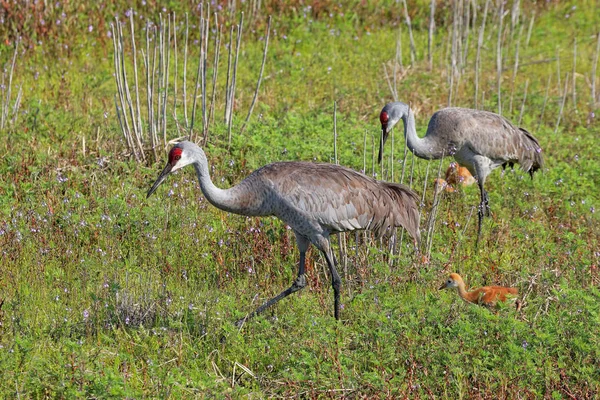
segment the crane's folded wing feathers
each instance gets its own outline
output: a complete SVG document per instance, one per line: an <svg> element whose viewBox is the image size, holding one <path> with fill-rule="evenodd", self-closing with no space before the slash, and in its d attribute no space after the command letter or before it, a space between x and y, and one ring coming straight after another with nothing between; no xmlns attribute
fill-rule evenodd
<svg viewBox="0 0 600 400"><path fill-rule="evenodd" d="M284 179L272 180L275 192L281 196L281 200L298 212L310 215L332 232L338 232L363 229L373 230L379 236L385 234L390 227L401 226L405 227L413 238L419 241L419 225L418 196L409 188L403 185L380 182L359 172L338 165L294 162L272 164L278 175L287 177Z"/></svg>

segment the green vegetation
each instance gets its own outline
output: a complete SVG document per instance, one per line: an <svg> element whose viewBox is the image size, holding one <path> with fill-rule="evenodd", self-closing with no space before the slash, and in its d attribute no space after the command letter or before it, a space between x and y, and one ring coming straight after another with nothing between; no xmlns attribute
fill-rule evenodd
<svg viewBox="0 0 600 400"><path fill-rule="evenodd" d="M345 235L347 264L342 265L342 323L333 320L333 296L323 259L315 250L308 253L308 287L238 329L232 323L293 282L298 255L293 234L279 220L231 215L214 208L203 198L191 168L174 175L147 201L144 196L166 159L162 148L158 160L139 165L129 155L116 117L112 42L107 34L116 13L123 19L127 9L123 2L93 6L38 2L31 10L7 2L0 5L0 62L8 75L16 37L21 37L12 85L11 108L21 86L22 96L16 119L0 132L0 398L194 398L198 397L505 398L592 398L600 392L600 172L598 150L600 102L590 100L600 18L593 1L524 3L513 27L511 1L505 5L501 101L504 115L516 122L524 105L521 124L539 138L547 166L532 181L520 170L492 173L487 182L493 216L484 222L481 247L475 250L477 187L468 187L442 197L429 258L414 255L405 237L396 256L366 233ZM410 67L410 45L401 1L335 3L325 0L308 7L302 2L264 2L258 14L251 11L257 2L241 2L235 12L220 11L225 33L243 9L246 16L239 67L231 147L222 121L227 57L223 42L217 91L216 116L205 147L217 185L234 185L257 167L276 160L313 160L333 162L333 102L337 103L338 160L341 164L372 173L379 132L377 112L392 99L382 64L391 78L396 70L398 98L415 108L418 133L424 134L429 115L448 104L453 4L437 4L432 71L427 60L428 0L407 1L416 47L416 62ZM460 272L471 286L496 284L518 286L525 305L520 313L507 305L493 311L466 304L451 292L437 290L448 272ZM491 1L482 49L478 96L481 108L498 111L496 56L499 23L497 5ZM479 10L470 29L465 62L453 81L452 105L474 107L477 34L485 1L476 1ZM440 165L407 155L404 181L425 197L421 222L424 230L433 202L433 183ZM271 40L258 103L244 135L238 134L255 91L268 13L273 15ZM403 161L403 139L396 129L394 159L375 169L378 177L400 181ZM136 7L136 20L156 20L163 7L152 2ZM190 37L189 87L193 87L198 55L195 30ZM198 18L197 7L171 2L165 12L190 13L190 20ZM393 67L400 28L403 68ZM169 115L168 137L177 138L182 133ZM520 66L513 83L513 71L518 41ZM529 43L525 40L534 15Z"/></svg>

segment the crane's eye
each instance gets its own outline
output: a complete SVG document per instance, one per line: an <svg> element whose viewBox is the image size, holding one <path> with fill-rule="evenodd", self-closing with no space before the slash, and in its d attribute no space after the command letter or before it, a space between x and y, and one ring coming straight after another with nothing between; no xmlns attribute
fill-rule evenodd
<svg viewBox="0 0 600 400"><path fill-rule="evenodd" d="M446 282L449 284L453 283L452 282L452 280L450 279Z"/></svg>
<svg viewBox="0 0 600 400"><path fill-rule="evenodd" d="M175 161L176 159L176 161L182 158L181 157L180 155L176 155L174 158Z"/></svg>

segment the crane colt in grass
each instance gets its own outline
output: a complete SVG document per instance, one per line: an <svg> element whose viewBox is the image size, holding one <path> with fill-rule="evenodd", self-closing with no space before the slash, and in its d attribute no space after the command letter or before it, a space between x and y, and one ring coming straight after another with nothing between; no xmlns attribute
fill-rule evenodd
<svg viewBox="0 0 600 400"><path fill-rule="evenodd" d="M423 138L417 137L414 115L408 104L400 102L393 102L385 105L380 114L382 132L378 160L382 161L384 146L390 131L401 119L404 124L404 133L408 148L418 157L425 159L438 159L452 155L458 163L468 169L478 182L481 198L478 210L479 221L477 243L480 237L482 221L485 215L489 215L489 205L488 196L484 188L485 181L490 172L499 167L512 166L517 163L533 177L534 172L543 167L542 150L536 138L523 128L518 128L505 118L492 112L472 109L451 107L442 109L433 114L429 122L427 132Z"/></svg>
<svg viewBox="0 0 600 400"><path fill-rule="evenodd" d="M215 186L210 178L207 158L203 150L193 142L183 141L170 150L166 166L148 192L148 198L166 178L169 174L190 164L194 166L203 194L212 205L225 211L248 216L275 216L291 227L295 234L300 253L298 276L290 287L268 301L246 317L236 322L238 326L246 320L263 311L280 300L306 286L305 267L305 254L311 243L322 252L329 267L334 295L334 314L336 319L340 319L340 277L336 269L336 263L329 240L331 233L359 230L372 230L379 238L396 227L404 227L417 244L420 240L418 197L410 188L400 184L381 182L348 168L332 164L301 162L278 162L267 165L255 171L237 185L227 189L221 189Z"/></svg>
<svg viewBox="0 0 600 400"><path fill-rule="evenodd" d="M451 273L439 290L455 288L462 299L468 302L488 307L492 307L496 306L498 302L504 302L510 299L515 300L517 310L519 310L522 303L514 298L519 294L517 288L497 286L487 286L467 291L465 283L459 274Z"/></svg>

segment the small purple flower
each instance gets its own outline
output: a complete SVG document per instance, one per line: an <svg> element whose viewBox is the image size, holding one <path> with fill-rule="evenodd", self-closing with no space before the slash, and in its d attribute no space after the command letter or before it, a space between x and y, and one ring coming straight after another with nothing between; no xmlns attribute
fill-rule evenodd
<svg viewBox="0 0 600 400"><path fill-rule="evenodd" d="M93 30L93 25L89 25L88 28L88 32L90 32L90 34Z"/></svg>
<svg viewBox="0 0 600 400"><path fill-rule="evenodd" d="M84 320L88 320L89 316L89 310L87 309L86 308L83 312L83 316Z"/></svg>

